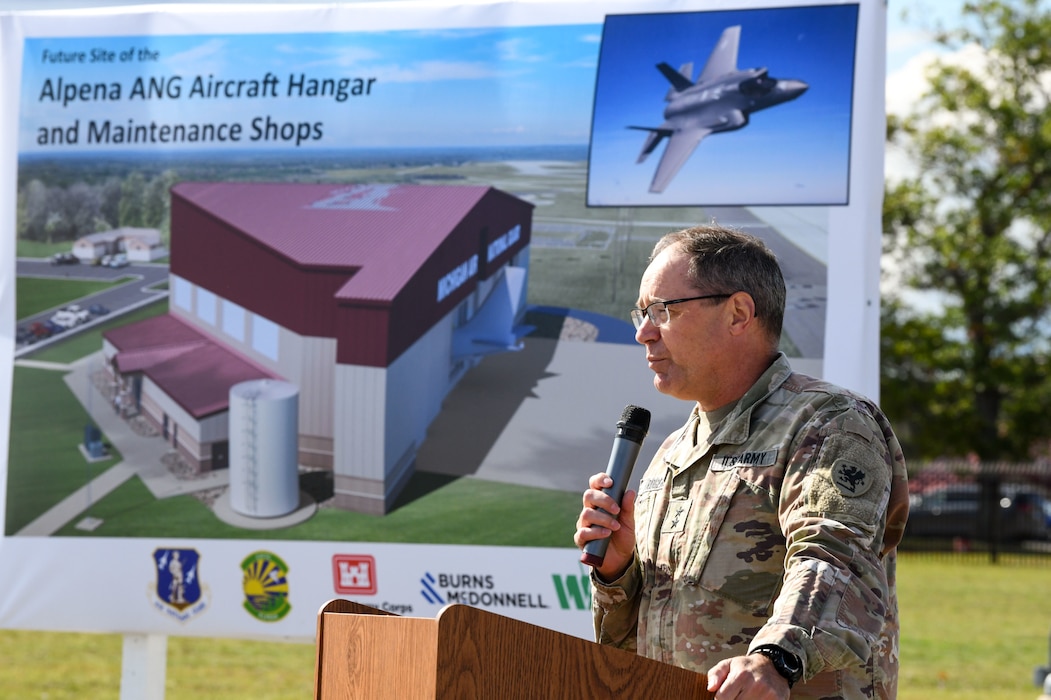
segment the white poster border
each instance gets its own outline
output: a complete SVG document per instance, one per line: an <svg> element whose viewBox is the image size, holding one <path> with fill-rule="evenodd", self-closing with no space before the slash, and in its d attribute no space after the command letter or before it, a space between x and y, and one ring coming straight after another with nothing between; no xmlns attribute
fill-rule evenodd
<svg viewBox="0 0 1051 700"><path fill-rule="evenodd" d="M314 573L328 569L333 555L352 549L390 558L389 575L399 583L382 591L384 598L420 600L419 582L426 571L472 571L473 562L485 562L485 571L504 571L519 581L520 591L556 600L551 576L580 575L575 550L312 542L23 538L3 537L0 548L0 627L52 630L304 639L313 636L318 605L336 596L330 581ZM8 106L0 115L0 250L0 461L0 522L4 516L13 364L16 163L22 43L28 38L157 33L201 34L216 31L243 33L327 32L537 24L600 23L606 14L615 13L792 7L801 3L773 0L567 2L563 0L472 1L455 3L402 0L333 5L168 5L0 14L0 103ZM879 264L883 166L885 4L876 0L810 4L859 4L850 176L850 204L829 211L829 294L823 377L878 398ZM213 600L241 598L239 561L247 553L259 550L276 551L289 562L294 612L280 623L263 623L233 606L204 612L190 623L174 622L144 606L139 612L133 602L152 579L143 567L151 563L150 552L159 547L184 547L200 551ZM516 616L575 635L590 637L590 615L584 610L550 612L539 609Z"/></svg>

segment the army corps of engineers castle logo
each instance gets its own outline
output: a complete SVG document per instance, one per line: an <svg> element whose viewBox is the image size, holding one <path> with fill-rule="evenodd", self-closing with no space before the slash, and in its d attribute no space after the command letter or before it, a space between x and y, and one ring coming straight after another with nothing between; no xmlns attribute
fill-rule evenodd
<svg viewBox="0 0 1051 700"><path fill-rule="evenodd" d="M181 622L185 622L204 611L209 603L202 595L208 591L202 588L200 577L200 555L195 549L185 548L156 549L153 554L157 575L156 586L152 593L154 608Z"/></svg>
<svg viewBox="0 0 1051 700"><path fill-rule="evenodd" d="M243 575L243 589L245 596L244 608L253 616L264 622L275 622L285 617L292 608L288 600L289 585L287 580L288 568L280 558L270 552L258 551L245 558L241 564Z"/></svg>

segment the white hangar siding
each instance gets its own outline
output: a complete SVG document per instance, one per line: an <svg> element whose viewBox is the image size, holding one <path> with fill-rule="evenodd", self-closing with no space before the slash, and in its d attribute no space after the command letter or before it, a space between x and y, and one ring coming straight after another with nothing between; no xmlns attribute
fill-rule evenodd
<svg viewBox="0 0 1051 700"><path fill-rule="evenodd" d="M336 396L335 419L340 428L335 457L336 505L352 510L380 514L387 510L413 473L416 453L426 437L428 427L440 411L444 398L462 375L463 369L451 375L450 361L454 321L459 313L458 309L441 320L387 368L345 365L335 365Z"/></svg>

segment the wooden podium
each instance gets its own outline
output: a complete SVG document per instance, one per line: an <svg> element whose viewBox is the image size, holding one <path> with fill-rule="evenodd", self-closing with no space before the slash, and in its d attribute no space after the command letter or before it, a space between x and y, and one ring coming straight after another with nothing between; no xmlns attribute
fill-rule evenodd
<svg viewBox="0 0 1051 700"><path fill-rule="evenodd" d="M540 700L661 698L710 700L705 675L465 605L455 604L442 608L435 619L403 617L345 600L332 600L319 611L315 679L315 700Z"/></svg>

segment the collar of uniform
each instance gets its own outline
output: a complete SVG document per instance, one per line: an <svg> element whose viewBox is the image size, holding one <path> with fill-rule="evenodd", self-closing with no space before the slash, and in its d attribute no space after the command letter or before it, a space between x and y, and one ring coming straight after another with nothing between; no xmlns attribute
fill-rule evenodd
<svg viewBox="0 0 1051 700"><path fill-rule="evenodd" d="M703 412L695 405L689 419L665 454L664 459L675 474L707 453L713 443L713 437L723 423L732 412L733 406L724 407L712 412Z"/></svg>
<svg viewBox="0 0 1051 700"><path fill-rule="evenodd" d="M743 444L748 440L751 427L751 414L755 406L768 397L782 385L793 372L785 353L779 352L770 366L740 399L717 433L709 440L713 444Z"/></svg>
<svg viewBox="0 0 1051 700"><path fill-rule="evenodd" d="M681 428L677 437L664 453L663 458L666 464L675 473L686 465L691 464L694 460L694 456L698 449L695 440L697 428L700 419L699 409L695 406L686 424ZM703 448L707 450L707 444Z"/></svg>

